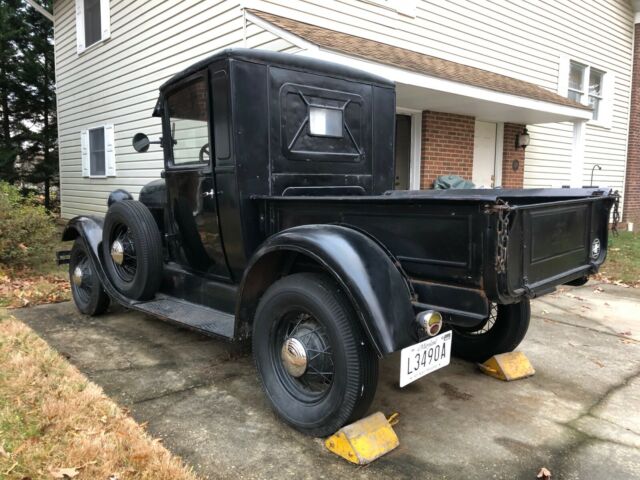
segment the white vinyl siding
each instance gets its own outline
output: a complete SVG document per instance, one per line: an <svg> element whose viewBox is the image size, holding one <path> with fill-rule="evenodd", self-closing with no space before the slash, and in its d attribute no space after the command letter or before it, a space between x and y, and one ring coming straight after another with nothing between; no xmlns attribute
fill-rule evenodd
<svg viewBox="0 0 640 480"><path fill-rule="evenodd" d="M124 188L137 198L140 188L150 181L158 179L164 166L161 148L152 145L148 153L136 153L132 146L133 134L142 131L155 141L161 135L160 119L151 117L158 95L158 87L171 76L195 62L221 49L244 46L242 11L236 1L174 2L110 0L111 39L107 42L78 56L76 51L75 0L58 0L54 3L56 72L62 216L66 218L80 214L105 214L109 192L117 188ZM83 174L80 131L102 125L114 125L114 175L106 178L91 178ZM299 49L254 25L248 24L246 46L293 52Z"/></svg>
<svg viewBox="0 0 640 480"><path fill-rule="evenodd" d="M75 43L74 0L54 0L61 164L62 210L64 216L86 212L104 213L108 191L121 186L136 195L142 185L156 178L163 166L161 149L152 147L147 154L137 154L131 146L131 138L137 131L145 131L153 141L160 135L160 121L150 117L160 84L177 71L222 48L243 45L244 32L242 11L237 0L213 0L174 2L115 0L110 1L111 39L100 47L77 56ZM633 15L629 3L613 0L543 0L478 2L473 0L415 0L415 17L403 14L382 0L271 0L250 2L253 7L309 23L405 48L532 82L553 91L560 89L561 56L593 66L615 82L612 87L610 129L591 123L586 128L584 180L587 185L593 163L599 163L604 169L595 173L596 183L622 189L625 168L633 29ZM572 128L570 124L530 125L531 145L526 149L525 187L557 186L570 183L571 167ZM80 171L80 144L77 132L91 124L115 123L118 177L99 181L82 178ZM250 22L246 27L247 46L294 52L298 50L292 45Z"/></svg>

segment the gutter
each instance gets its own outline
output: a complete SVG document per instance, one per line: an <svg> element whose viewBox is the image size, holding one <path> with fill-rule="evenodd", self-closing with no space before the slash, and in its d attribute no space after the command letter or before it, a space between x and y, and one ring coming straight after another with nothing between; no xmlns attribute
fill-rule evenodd
<svg viewBox="0 0 640 480"><path fill-rule="evenodd" d="M47 19L53 23L54 22L54 18L52 14L42 6L35 1L37 0L25 0L26 3L32 7Z"/></svg>

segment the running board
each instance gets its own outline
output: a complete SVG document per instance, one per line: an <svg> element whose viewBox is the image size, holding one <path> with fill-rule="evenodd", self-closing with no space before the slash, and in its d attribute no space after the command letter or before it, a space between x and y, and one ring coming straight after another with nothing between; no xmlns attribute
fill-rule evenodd
<svg viewBox="0 0 640 480"><path fill-rule="evenodd" d="M231 340L234 338L235 322L235 316L218 310L189 302L159 293L154 300L127 305L128 308L132 308L140 311L202 332L209 335L213 335L225 338Z"/></svg>

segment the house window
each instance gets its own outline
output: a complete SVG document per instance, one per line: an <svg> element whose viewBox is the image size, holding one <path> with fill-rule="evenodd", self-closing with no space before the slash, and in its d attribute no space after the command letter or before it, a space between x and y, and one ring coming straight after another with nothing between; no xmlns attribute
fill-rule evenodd
<svg viewBox="0 0 640 480"><path fill-rule="evenodd" d="M89 129L89 160L90 176L106 176L105 155L104 127Z"/></svg>
<svg viewBox="0 0 640 480"><path fill-rule="evenodd" d="M567 79L566 84L566 90L562 91L563 80L559 78L559 93L563 94L579 103L590 106L593 110L592 117L592 122L602 126L610 127L611 113L611 103L613 79L613 74L595 68L587 64L571 60L566 60L567 64L565 68ZM563 70L561 62L561 75Z"/></svg>
<svg viewBox="0 0 640 480"><path fill-rule="evenodd" d="M103 178L110 176L115 176L115 168L114 125L105 125L84 130L81 133L82 173L84 177Z"/></svg>
<svg viewBox="0 0 640 480"><path fill-rule="evenodd" d="M109 0L76 0L76 27L77 49L79 54L89 47L106 39L110 36Z"/></svg>

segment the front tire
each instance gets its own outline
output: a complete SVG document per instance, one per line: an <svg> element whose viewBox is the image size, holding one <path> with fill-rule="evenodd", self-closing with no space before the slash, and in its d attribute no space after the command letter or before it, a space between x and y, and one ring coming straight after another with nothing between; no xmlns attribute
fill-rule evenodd
<svg viewBox="0 0 640 480"><path fill-rule="evenodd" d="M452 351L454 355L467 360L477 362L482 362L495 355L513 351L521 342L524 338L528 329L530 321L530 304L528 299L515 304L501 305L491 304L490 309L490 316L477 326L472 328L453 327Z"/></svg>
<svg viewBox="0 0 640 480"><path fill-rule="evenodd" d="M103 231L102 246L105 268L111 281L117 290L128 298L136 300L146 300L152 298L159 288L162 278L163 258L162 241L158 227L152 214L144 204L133 200L125 200L112 204L109 208L105 219Z"/></svg>
<svg viewBox="0 0 640 480"><path fill-rule="evenodd" d="M110 298L105 292L92 264L87 247L83 239L78 237L75 241L71 250L69 264L69 273L72 297L77 308L81 313L92 316L100 315L106 311L110 302Z"/></svg>
<svg viewBox="0 0 640 480"><path fill-rule="evenodd" d="M342 426L363 416L371 404L376 389L378 376L378 359L367 340L357 318L344 294L336 283L325 275L313 273L300 273L285 277L272 285L261 298L254 318L253 335L253 355L263 389L275 412L287 423L303 433L314 436L326 436L334 433Z"/></svg>

